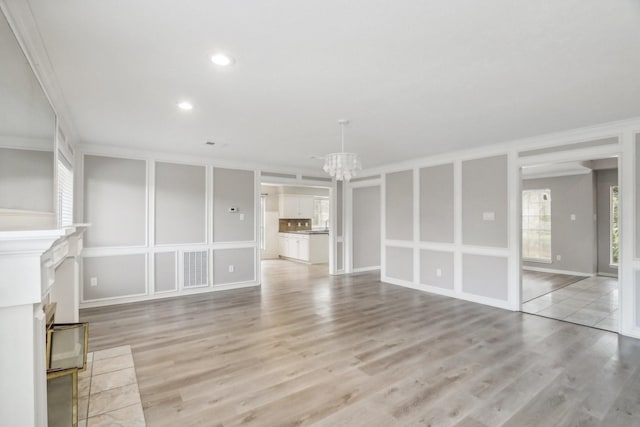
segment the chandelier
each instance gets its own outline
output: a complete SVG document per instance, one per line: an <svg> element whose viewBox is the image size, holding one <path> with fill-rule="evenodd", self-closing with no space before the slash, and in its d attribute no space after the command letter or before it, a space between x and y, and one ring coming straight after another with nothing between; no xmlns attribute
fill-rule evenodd
<svg viewBox="0 0 640 427"><path fill-rule="evenodd" d="M332 153L325 156L325 162L323 170L338 181L349 181L351 178L356 176L357 172L361 170L361 164L357 154L353 153L344 152L344 130L349 121L344 119L337 121L341 128L341 152Z"/></svg>

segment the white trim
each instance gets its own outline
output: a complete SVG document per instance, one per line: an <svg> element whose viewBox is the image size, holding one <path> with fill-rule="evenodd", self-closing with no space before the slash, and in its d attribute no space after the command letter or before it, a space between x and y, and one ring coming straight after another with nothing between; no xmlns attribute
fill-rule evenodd
<svg viewBox="0 0 640 427"><path fill-rule="evenodd" d="M544 264L552 264L554 260L550 259L538 259L534 258L522 257L522 261L524 262L528 262Z"/></svg>
<svg viewBox="0 0 640 427"><path fill-rule="evenodd" d="M381 243L380 248L380 262L381 266L380 271L381 277L386 276L386 174L380 174L380 216L381 220L380 227L381 227L380 234Z"/></svg>
<svg viewBox="0 0 640 427"><path fill-rule="evenodd" d="M415 245L413 241L407 240L387 240L383 242L385 246L404 248L413 248Z"/></svg>
<svg viewBox="0 0 640 427"><path fill-rule="evenodd" d="M353 189L357 188L368 187L373 187L381 185L381 179L376 177L377 178L373 178L370 180L366 180L354 182L349 182L349 187Z"/></svg>
<svg viewBox="0 0 640 427"><path fill-rule="evenodd" d="M353 235L352 231L353 219L353 196L352 189L348 182L344 182L343 185L343 264L343 269L345 274L351 273L353 268Z"/></svg>
<svg viewBox="0 0 640 427"><path fill-rule="evenodd" d="M492 247L476 246L464 245L460 248L461 254L482 255L498 257L509 258L512 252L507 248Z"/></svg>
<svg viewBox="0 0 640 427"><path fill-rule="evenodd" d="M393 285L400 286L424 292L446 296L461 300L472 302L513 311L518 311L518 309L510 305L508 301L485 297L463 292L461 293L444 288L429 285L417 284L399 279L387 277L382 277L380 281Z"/></svg>
<svg viewBox="0 0 640 427"><path fill-rule="evenodd" d="M618 278L618 275L616 274L605 272L598 272L597 271L596 276L608 277L613 278Z"/></svg>
<svg viewBox="0 0 640 427"><path fill-rule="evenodd" d="M523 266L521 270L527 271L531 271L548 273L557 274L569 275L578 276L593 277L597 275L594 273L579 272L575 271L563 270L546 268L536 267Z"/></svg>
<svg viewBox="0 0 640 427"><path fill-rule="evenodd" d="M417 243L420 241L421 234L420 227L420 169L416 167L412 171L412 186L413 190L412 199L412 207L413 253L413 270L412 274L414 283L419 283L421 274L420 250Z"/></svg>
<svg viewBox="0 0 640 427"><path fill-rule="evenodd" d="M457 294L463 294L463 277L462 252L461 250L463 238L462 201L462 161L458 159L453 162L453 180L454 192L453 196L454 210L454 257L453 270L454 292Z"/></svg>
<svg viewBox="0 0 640 427"><path fill-rule="evenodd" d="M621 135L621 130L635 128L640 130L640 117L630 119L610 122L565 131L506 141L494 144L459 150L441 154L367 169L362 172L363 176L373 175L405 170L417 167L424 167L453 162L457 160L466 160L489 157L506 153L512 150L519 152L581 143L601 139L615 137ZM596 149L607 147L613 152L620 152L620 144L610 144L605 146L592 147ZM557 156L567 152L576 153L580 151L589 149L569 149L565 151L551 153ZM540 158L540 156L519 157L519 161L526 159ZM593 155L589 154L586 159Z"/></svg>
<svg viewBox="0 0 640 427"><path fill-rule="evenodd" d="M458 246L452 243L432 242L427 242L423 241L416 244L417 248L421 250L428 250L454 253L458 250Z"/></svg>
<svg viewBox="0 0 640 427"><path fill-rule="evenodd" d="M352 269L352 273L357 273L373 271L381 269L380 268L379 264L378 266L373 266L354 268Z"/></svg>
<svg viewBox="0 0 640 427"><path fill-rule="evenodd" d="M636 153L635 130L626 130L622 136L622 154L618 159L619 213L619 274L619 286L620 316L619 331L624 335L632 336L640 338L640 329L638 324L637 289L634 267L634 256L638 244L636 236L636 218L640 214L637 210L636 192L640 190L635 186L638 179L638 169L640 165L636 165Z"/></svg>
<svg viewBox="0 0 640 427"><path fill-rule="evenodd" d="M509 249L508 268L508 282L507 297L510 306L521 311L521 297L522 293L521 282L521 269L522 229L521 225L522 213L522 199L521 170L517 163L517 152L514 150L510 150L507 155L507 177L508 211L507 217L508 227L508 245Z"/></svg>
<svg viewBox="0 0 640 427"><path fill-rule="evenodd" d="M200 288L190 289L185 289L179 292L173 291L169 291L158 293L152 296L139 295L135 295L123 297L114 297L88 301L80 304L80 309L99 307L117 304L124 304L162 299L178 297L183 297L192 295L229 290L260 286L256 281L249 281L247 282L240 282L227 284L223 284Z"/></svg>

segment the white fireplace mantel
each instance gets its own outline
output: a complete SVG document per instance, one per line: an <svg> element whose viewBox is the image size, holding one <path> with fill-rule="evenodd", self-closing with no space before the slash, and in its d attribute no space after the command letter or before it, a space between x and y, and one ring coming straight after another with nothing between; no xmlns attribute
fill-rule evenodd
<svg viewBox="0 0 640 427"><path fill-rule="evenodd" d="M0 418L3 424L21 426L47 426L46 399L45 328L43 305L48 301L51 294L73 296L78 294L77 257L82 249L82 236L88 225L81 224L57 229L0 231L0 339L3 344L0 354ZM70 258L75 266L71 279L67 277L63 280L56 280L56 268ZM67 313L62 313L65 319L78 319L77 297L72 301L62 301Z"/></svg>

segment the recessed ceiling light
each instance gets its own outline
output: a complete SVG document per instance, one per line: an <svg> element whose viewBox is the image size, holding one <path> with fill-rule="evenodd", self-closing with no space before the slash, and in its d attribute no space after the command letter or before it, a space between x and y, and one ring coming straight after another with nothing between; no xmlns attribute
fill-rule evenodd
<svg viewBox="0 0 640 427"><path fill-rule="evenodd" d="M191 110L193 109L193 105L189 102L185 101L178 103L178 108L179 108L186 111Z"/></svg>
<svg viewBox="0 0 640 427"><path fill-rule="evenodd" d="M222 67L232 65L234 61L233 60L230 56L220 53L216 54L215 54L211 57L211 61L215 64Z"/></svg>

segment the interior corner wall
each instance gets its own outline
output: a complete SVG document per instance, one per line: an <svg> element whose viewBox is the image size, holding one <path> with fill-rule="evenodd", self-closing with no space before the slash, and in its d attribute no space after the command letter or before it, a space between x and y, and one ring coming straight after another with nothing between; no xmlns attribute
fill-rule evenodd
<svg viewBox="0 0 640 427"><path fill-rule="evenodd" d="M213 213L213 234L215 242L246 241L255 241L255 229L254 225L255 211L255 175L254 171L214 168ZM231 213L231 208L235 208L237 210Z"/></svg>
<svg viewBox="0 0 640 427"><path fill-rule="evenodd" d="M405 171L390 173L386 175L385 207L386 231L386 239L391 240L402 240L413 241L413 170L407 170Z"/></svg>
<svg viewBox="0 0 640 427"><path fill-rule="evenodd" d="M79 180L82 197L75 198L83 219L91 225L86 234L85 247L82 256L81 307L103 305L258 284L257 275L256 201L259 187L255 184L255 171L226 168L185 160L179 163L157 159L150 155L135 159L122 156L115 150L115 155L83 153ZM183 269L200 269L197 264L186 266L187 259L197 259L189 254L193 253L208 261L206 283L186 286ZM236 212L229 212L230 207L236 208Z"/></svg>
<svg viewBox="0 0 640 427"><path fill-rule="evenodd" d="M508 228L507 155L469 160L462 162L462 240L465 245L506 248L508 244Z"/></svg>
<svg viewBox="0 0 640 427"><path fill-rule="evenodd" d="M374 186L352 188L352 239L353 243L352 248L353 253L352 260L354 269L373 268L379 268L380 264L381 227L380 206L380 185Z"/></svg>
<svg viewBox="0 0 640 427"><path fill-rule="evenodd" d="M83 221L91 224L85 234L84 246L89 247L118 247L145 246L147 233L146 227L147 221L147 165L145 160L130 159L102 156L85 155L84 160L83 203Z"/></svg>
<svg viewBox="0 0 640 427"><path fill-rule="evenodd" d="M438 164L417 165L410 170L392 171L383 175L384 187L384 236L383 281L505 308L515 308L509 297L509 281L512 259L509 250L509 210L508 181L509 159L507 154L499 153L493 156L473 158L451 158Z"/></svg>
<svg viewBox="0 0 640 427"><path fill-rule="evenodd" d="M565 272L588 275L596 273L594 262L596 255L596 242L594 218L595 193L593 172L587 174L523 180L522 190L549 189L551 193L551 244L552 258L550 263L544 262L523 261L523 266L556 270L560 273Z"/></svg>
<svg viewBox="0 0 640 427"><path fill-rule="evenodd" d="M422 168L420 170L420 241L454 243L454 163L445 164Z"/></svg>
<svg viewBox="0 0 640 427"><path fill-rule="evenodd" d="M11 209L44 212L53 212L53 192L54 160L53 152L35 150L6 148L0 147L0 209Z"/></svg>
<svg viewBox="0 0 640 427"><path fill-rule="evenodd" d="M206 168L202 166L157 162L155 166L155 244L183 244L190 243L194 244L206 242Z"/></svg>

